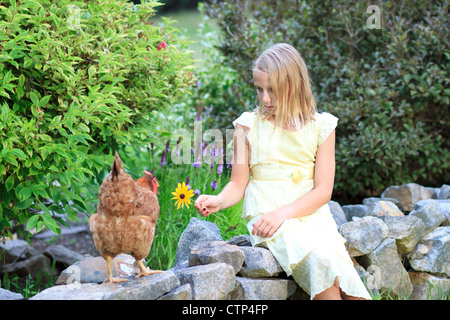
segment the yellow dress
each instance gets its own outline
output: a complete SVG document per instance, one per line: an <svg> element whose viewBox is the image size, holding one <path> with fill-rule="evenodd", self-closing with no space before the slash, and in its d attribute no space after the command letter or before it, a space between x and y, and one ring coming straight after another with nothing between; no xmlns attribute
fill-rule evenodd
<svg viewBox="0 0 450 320"><path fill-rule="evenodd" d="M301 130L293 132L276 127L268 120L264 120L254 112L244 112L232 125L240 124L250 129L247 136L250 148L249 162L252 177L245 191L242 216L248 222L247 226L250 232L253 246L266 246L274 255L288 276L292 275L294 279L312 298L317 294L332 286L337 275L341 289L347 294L356 297L371 298L355 269L344 245L345 241L338 231L328 205L324 205L312 214L298 218L286 220L270 239L251 235L252 226L262 215L293 202L314 188L314 175L315 159L318 146L323 143L336 126L338 119L329 113L315 113L315 119L305 124Z"/></svg>

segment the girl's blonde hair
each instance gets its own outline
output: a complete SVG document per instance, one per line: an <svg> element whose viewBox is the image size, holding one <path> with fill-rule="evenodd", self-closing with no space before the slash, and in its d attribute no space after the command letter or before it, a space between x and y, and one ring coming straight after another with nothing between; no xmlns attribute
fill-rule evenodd
<svg viewBox="0 0 450 320"><path fill-rule="evenodd" d="M289 44L281 43L272 46L263 52L253 64L253 68L264 72L268 72L272 88L277 101L277 110L275 116L275 124L281 128L285 125L294 125L297 130L301 128L310 120L314 119L314 115L316 111L316 103L311 88L310 80L305 62L298 51ZM265 118L269 117L264 112L260 102L258 112Z"/></svg>

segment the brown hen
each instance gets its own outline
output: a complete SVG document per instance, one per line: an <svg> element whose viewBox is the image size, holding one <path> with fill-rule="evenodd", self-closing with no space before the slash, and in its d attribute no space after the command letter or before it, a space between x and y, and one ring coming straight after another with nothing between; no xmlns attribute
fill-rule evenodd
<svg viewBox="0 0 450 320"><path fill-rule="evenodd" d="M152 246L155 229L160 210L157 194L158 181L151 173L144 171L145 175L135 181L124 171L120 157L116 151L111 172L100 185L97 213L90 217L89 221L95 245L107 263L108 273L108 279L111 283L125 281L127 279L112 278L111 261L117 254L126 253L131 255L136 259L141 271L136 277L163 272L158 270L149 270L141 260L147 257Z"/></svg>

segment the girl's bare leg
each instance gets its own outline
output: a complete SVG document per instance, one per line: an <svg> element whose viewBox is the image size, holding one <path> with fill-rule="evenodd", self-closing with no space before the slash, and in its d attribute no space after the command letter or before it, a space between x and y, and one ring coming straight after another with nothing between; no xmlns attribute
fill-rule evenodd
<svg viewBox="0 0 450 320"><path fill-rule="evenodd" d="M339 283L337 278L337 276L333 285L327 289L314 296L313 300L342 300L341 295L341 291L339 287Z"/></svg>

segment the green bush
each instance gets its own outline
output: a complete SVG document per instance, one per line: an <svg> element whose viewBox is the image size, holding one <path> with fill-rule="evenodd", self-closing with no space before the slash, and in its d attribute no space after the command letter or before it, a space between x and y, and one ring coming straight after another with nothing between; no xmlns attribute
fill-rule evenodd
<svg viewBox="0 0 450 320"><path fill-rule="evenodd" d="M379 195L388 185L416 182L429 186L440 186L450 180L449 160L449 132L450 114L448 110L450 95L448 70L450 66L447 13L449 4L445 1L392 1L374 2L381 10L380 19L381 29L368 29L367 20L374 13L367 10L369 5L365 2L355 1L340 2L327 0L300 2L294 0L270 1L266 0L258 1L231 0L205 2L205 12L216 24L220 31L216 47L223 57L223 63L229 66L240 75L236 79L240 87L252 88L251 62L267 47L278 42L290 43L299 50L308 65L319 110L333 113L341 119L337 131L336 158L337 167L334 196L337 200L348 203L358 201L367 196ZM230 104L230 119L245 109L240 106ZM243 89L246 101L255 101L255 94ZM230 85L218 79L217 87ZM218 95L213 98L219 101L225 98ZM246 107L252 109L253 102Z"/></svg>
<svg viewBox="0 0 450 320"><path fill-rule="evenodd" d="M156 27L146 21L155 13L156 2L144 2L136 6L126 1L103 0L97 1L54 1L11 0L0 2L0 189L1 196L0 215L0 230L3 235L10 235L26 223L26 229L47 227L57 234L60 230L59 223L65 223L58 214L66 214L72 219L78 211L92 213L95 209L80 192L80 188L89 184L88 178L101 180L110 168L113 152L127 144L156 143L152 112L165 109L171 100L189 93L193 79L191 54L187 49L187 42L179 38L166 19L166 27Z"/></svg>

